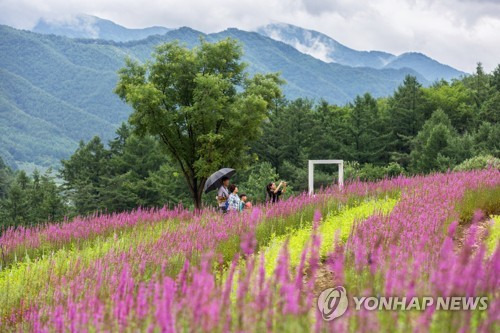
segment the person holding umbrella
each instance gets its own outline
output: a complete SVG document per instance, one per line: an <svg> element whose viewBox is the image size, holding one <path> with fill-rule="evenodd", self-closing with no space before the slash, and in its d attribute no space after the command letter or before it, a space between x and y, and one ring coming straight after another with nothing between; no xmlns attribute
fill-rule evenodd
<svg viewBox="0 0 500 333"><path fill-rule="evenodd" d="M218 209L223 212L227 212L227 200L230 194L228 190L229 182L230 177L235 174L235 170L230 168L222 168L211 175L207 180L205 184L204 191L206 193L214 190L218 190L216 198L217 202Z"/></svg>
<svg viewBox="0 0 500 333"><path fill-rule="evenodd" d="M217 195L217 199L219 210L223 211L221 212L226 212L227 208L226 203L229 197L229 193L228 189L229 185L229 177L225 176L221 178L222 184L219 189Z"/></svg>

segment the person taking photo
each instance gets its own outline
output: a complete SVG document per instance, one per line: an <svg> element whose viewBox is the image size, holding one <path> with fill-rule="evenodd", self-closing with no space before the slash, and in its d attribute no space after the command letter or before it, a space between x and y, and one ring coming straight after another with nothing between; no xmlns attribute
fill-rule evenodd
<svg viewBox="0 0 500 333"><path fill-rule="evenodd" d="M286 188L287 184L286 182L281 181L277 187L275 182L273 182L269 183L266 188L266 192L267 201L271 203L275 203L279 201L279 197L284 193L286 192Z"/></svg>

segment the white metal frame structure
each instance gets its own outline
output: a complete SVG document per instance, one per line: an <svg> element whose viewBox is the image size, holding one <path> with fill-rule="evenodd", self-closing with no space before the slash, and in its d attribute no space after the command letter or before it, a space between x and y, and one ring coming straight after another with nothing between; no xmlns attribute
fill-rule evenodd
<svg viewBox="0 0 500 333"><path fill-rule="evenodd" d="M314 165L317 164L337 164L338 166L338 181L339 187L343 188L344 173L343 169L343 165L344 161L342 160L309 160L308 163L308 181L309 187L308 185L310 195L314 193Z"/></svg>

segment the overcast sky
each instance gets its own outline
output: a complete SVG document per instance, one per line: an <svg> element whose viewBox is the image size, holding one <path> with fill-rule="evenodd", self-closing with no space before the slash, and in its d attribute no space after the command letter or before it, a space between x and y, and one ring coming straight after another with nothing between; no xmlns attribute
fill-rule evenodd
<svg viewBox="0 0 500 333"><path fill-rule="evenodd" d="M95 15L128 27L143 27L155 25L170 27L188 26L206 32L216 32L231 26L247 30L273 22L283 22L322 32L351 48L362 50L379 50L398 54L409 51L423 52L439 61L468 72L473 71L477 61L482 61L485 69L491 71L500 61L500 0L291 0L287 1L271 0L212 0L208 1L194 0L0 0L0 23L19 28L29 29L34 26L39 18L62 19L80 13Z"/></svg>

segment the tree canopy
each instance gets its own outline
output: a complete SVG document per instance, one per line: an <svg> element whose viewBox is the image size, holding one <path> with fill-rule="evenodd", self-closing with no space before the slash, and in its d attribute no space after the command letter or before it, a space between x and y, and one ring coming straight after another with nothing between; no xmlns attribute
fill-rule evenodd
<svg viewBox="0 0 500 333"><path fill-rule="evenodd" d="M158 138L164 145L171 158L177 162L184 176L195 203L196 207L200 207L203 188L207 178L211 173L224 166L241 167L248 163L248 142L258 138L262 122L266 119L274 100L281 97L281 91L279 86L282 82L277 74L257 74L251 78L244 73L245 65L241 60L242 52L241 46L234 40L229 38L215 43L208 43L202 39L199 46L189 49L175 42L164 44L156 48L151 62L140 64L129 59L119 73L120 78L115 91L125 101L133 107L134 111L130 117L130 121L136 133L143 135L149 134Z"/></svg>

